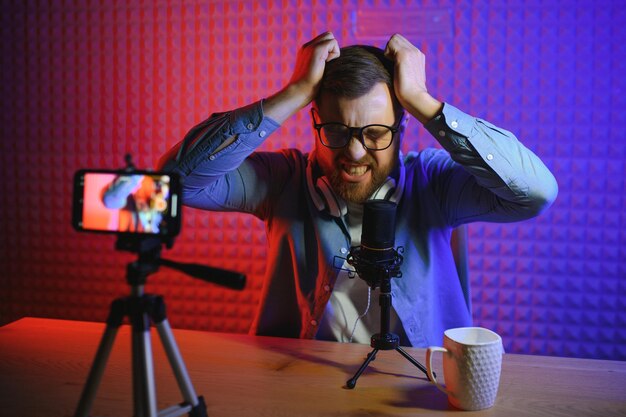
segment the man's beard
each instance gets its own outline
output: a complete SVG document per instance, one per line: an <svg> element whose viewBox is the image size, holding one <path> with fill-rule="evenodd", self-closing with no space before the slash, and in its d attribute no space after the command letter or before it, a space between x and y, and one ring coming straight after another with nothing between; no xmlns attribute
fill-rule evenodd
<svg viewBox="0 0 626 417"><path fill-rule="evenodd" d="M367 158L357 162L369 164L371 175L370 181L364 184L348 182L344 181L341 177L341 167L336 163L333 171L326 175L335 193L348 202L362 204L367 201L376 190L383 184L393 171L397 163L398 157L395 157L389 165L378 166L376 162L373 158Z"/></svg>

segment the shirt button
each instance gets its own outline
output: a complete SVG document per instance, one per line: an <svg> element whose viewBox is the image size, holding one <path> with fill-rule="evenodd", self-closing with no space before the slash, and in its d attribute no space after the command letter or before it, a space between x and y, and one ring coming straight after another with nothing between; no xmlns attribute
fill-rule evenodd
<svg viewBox="0 0 626 417"><path fill-rule="evenodd" d="M249 123L247 126L247 127L249 130L253 130L254 129L254 125L253 123Z"/></svg>
<svg viewBox="0 0 626 417"><path fill-rule="evenodd" d="M348 253L348 249L344 247L343 246L340 250L341 253L344 254Z"/></svg>
<svg viewBox="0 0 626 417"><path fill-rule="evenodd" d="M486 156L487 160L491 161L492 159L493 161L494 156L491 154L489 154Z"/></svg>
<svg viewBox="0 0 626 417"><path fill-rule="evenodd" d="M313 319L313 320L310 321L310 324L313 326L317 326L317 321Z"/></svg>
<svg viewBox="0 0 626 417"><path fill-rule="evenodd" d="M266 131L263 130L259 132L259 136L263 138L264 137L266 136Z"/></svg>
<svg viewBox="0 0 626 417"><path fill-rule="evenodd" d="M324 288L324 289L326 292L330 291L330 287L329 285L325 285Z"/></svg>
<svg viewBox="0 0 626 417"><path fill-rule="evenodd" d="M456 128L458 127L458 123L456 120L451 122L451 126L452 128Z"/></svg>
<svg viewBox="0 0 626 417"><path fill-rule="evenodd" d="M445 136L445 132L444 130L440 130L438 133L438 134L440 137L444 137Z"/></svg>
<svg viewBox="0 0 626 417"><path fill-rule="evenodd" d="M214 161L216 157L215 156L215 155L210 155L209 158L209 160L213 161L213 159Z"/></svg>

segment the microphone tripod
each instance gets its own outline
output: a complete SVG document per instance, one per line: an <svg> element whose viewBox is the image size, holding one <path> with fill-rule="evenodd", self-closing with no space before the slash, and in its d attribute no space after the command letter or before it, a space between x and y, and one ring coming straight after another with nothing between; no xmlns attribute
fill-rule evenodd
<svg viewBox="0 0 626 417"><path fill-rule="evenodd" d="M127 283L132 287L130 296L118 298L112 302L105 329L75 413L75 417L88 417L118 331L125 317L128 317L132 328L132 354L133 408L135 417L179 416L187 413L191 417L207 417L206 406L203 396L197 396L178 348L166 316L165 302L162 296L144 293L144 286L149 275L157 271L160 265L166 265L208 281L216 281L207 276L207 272L217 273L220 283L236 289L242 289L245 283L245 276L236 273L198 265L178 263L160 258L161 240L157 237L139 237L133 236L119 236L116 245L117 249L138 253L138 260L127 265ZM157 407L150 331L151 323L154 323L184 400L182 403L157 412Z"/></svg>
<svg viewBox="0 0 626 417"><path fill-rule="evenodd" d="M396 350L410 362L424 373L428 377L427 371L425 367L403 349L399 346L399 336L391 332L390 327L390 314L392 305L391 282L391 274L396 266L399 273L399 267L402 262L402 258L395 250L396 254L395 261L391 268L380 265L380 291L379 295L380 315L380 332L372 335L370 345L373 349L367 356L364 362L352 378L348 380L346 384L348 388L353 389L356 385L357 380L370 363L374 360L379 350ZM372 263L363 268L363 264L364 260L358 258L358 248L353 248L357 251L356 257L352 252L348 258L348 262L355 266L358 273L359 269L368 269L372 267ZM365 279L374 290L378 282Z"/></svg>
<svg viewBox="0 0 626 417"><path fill-rule="evenodd" d="M364 362L353 377L345 383L349 389L353 389L356 385L357 380L366 368L375 358L379 350L396 350L428 377L426 368L399 346L399 336L390 331L390 314L392 306L391 277L402 277L400 267L403 261L402 253L404 248L394 249L395 219L396 204L391 202L382 200L369 200L364 206L362 242L360 247L353 247L347 258L347 263L354 267L359 276L373 289L380 286L379 300L380 310L380 332L372 335L370 345L373 349L367 356Z"/></svg>

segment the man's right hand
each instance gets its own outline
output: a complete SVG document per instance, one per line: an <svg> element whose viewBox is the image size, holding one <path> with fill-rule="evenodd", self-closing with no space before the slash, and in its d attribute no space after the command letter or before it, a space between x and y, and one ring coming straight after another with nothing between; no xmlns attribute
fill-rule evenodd
<svg viewBox="0 0 626 417"><path fill-rule="evenodd" d="M340 55L339 45L331 32L326 32L316 37L302 46L298 52L294 72L287 86L264 102L264 111L266 115L281 124L292 115L309 104L317 94L324 71L326 63L336 58Z"/></svg>

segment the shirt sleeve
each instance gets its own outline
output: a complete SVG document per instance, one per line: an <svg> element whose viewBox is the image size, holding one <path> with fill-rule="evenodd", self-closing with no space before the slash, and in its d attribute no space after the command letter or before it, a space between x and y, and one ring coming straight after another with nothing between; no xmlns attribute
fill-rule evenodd
<svg viewBox="0 0 626 417"><path fill-rule="evenodd" d="M272 164L278 164L274 159L281 159L280 153L273 156L268 153L251 156L256 149L280 126L277 122L263 114L262 101L228 112L216 113L190 130L180 146L180 156L172 169L183 177L183 203L190 206L212 210L255 212L269 191ZM216 152L223 143L230 140L233 142Z"/></svg>
<svg viewBox="0 0 626 417"><path fill-rule="evenodd" d="M118 177L110 184L105 189L102 196L102 201L105 207L112 209L120 209L126 207L128 196L136 189L137 189L143 178L143 175L122 176L124 175Z"/></svg>
<svg viewBox="0 0 626 417"><path fill-rule="evenodd" d="M447 165L441 190L445 200L444 207L450 222L454 225L475 221L495 221L502 222L523 220L536 216L548 208L555 201L558 191L558 186L555 178L541 160L532 152L521 144L513 134L484 120L467 115L453 106L446 103L440 113L424 126L433 135L450 155L453 162Z"/></svg>

